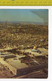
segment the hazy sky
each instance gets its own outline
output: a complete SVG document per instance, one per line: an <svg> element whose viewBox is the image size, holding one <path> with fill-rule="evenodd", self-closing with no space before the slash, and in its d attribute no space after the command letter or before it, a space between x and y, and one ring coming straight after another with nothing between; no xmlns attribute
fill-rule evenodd
<svg viewBox="0 0 52 81"><path fill-rule="evenodd" d="M6 20L10 22L11 21L12 22L12 21L23 21L26 22L29 21L29 22L44 22L44 19L43 19L45 17L45 19L47 23L47 18L48 18L48 10L47 9L0 9L0 21L6 21ZM38 14L35 13L38 13ZM36 11L38 11L36 12ZM40 14L38 15L38 14ZM39 16L39 15L41 15ZM41 17L40 17L41 16Z"/></svg>

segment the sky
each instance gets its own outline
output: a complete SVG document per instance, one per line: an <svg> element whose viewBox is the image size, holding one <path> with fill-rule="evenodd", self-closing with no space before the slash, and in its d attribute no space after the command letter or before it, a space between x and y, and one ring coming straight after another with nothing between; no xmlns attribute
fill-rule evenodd
<svg viewBox="0 0 52 81"><path fill-rule="evenodd" d="M7 20L9 22L18 21L29 22L27 21L32 22L44 22L42 23L47 22L48 22L48 10L46 9L0 9L0 21L6 21Z"/></svg>

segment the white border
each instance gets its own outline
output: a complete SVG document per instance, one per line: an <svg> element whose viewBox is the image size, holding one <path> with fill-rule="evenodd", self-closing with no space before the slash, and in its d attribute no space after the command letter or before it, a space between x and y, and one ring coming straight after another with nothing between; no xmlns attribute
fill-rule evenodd
<svg viewBox="0 0 52 81"><path fill-rule="evenodd" d="M49 20L48 27L48 41L49 39L48 43L49 45L48 56L49 56L48 61L48 78L46 79L26 79L25 80L29 80L42 81L50 81L48 80L52 81L52 53L51 55L52 51L52 42L51 44L52 40L52 6L0 6L0 9L48 9L49 10L48 15L48 22ZM10 79L11 80L23 80L25 79ZM1 79L0 80L3 81L4 80L4 79L5 78ZM5 80L8 81L10 80L8 79L10 78L6 79Z"/></svg>

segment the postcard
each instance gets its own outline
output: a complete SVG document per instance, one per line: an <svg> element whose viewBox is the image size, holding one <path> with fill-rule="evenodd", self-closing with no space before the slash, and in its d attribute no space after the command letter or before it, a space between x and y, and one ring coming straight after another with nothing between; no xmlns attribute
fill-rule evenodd
<svg viewBox="0 0 52 81"><path fill-rule="evenodd" d="M48 77L48 25L49 19L48 21L49 15L48 16L49 12L49 9L47 8L21 8L22 7L18 8L11 8L7 7L9 8L0 8L0 78L5 78L9 79L7 78L14 79L12 78L17 79L21 79L19 78L24 79L22 78L31 79L47 79Z"/></svg>

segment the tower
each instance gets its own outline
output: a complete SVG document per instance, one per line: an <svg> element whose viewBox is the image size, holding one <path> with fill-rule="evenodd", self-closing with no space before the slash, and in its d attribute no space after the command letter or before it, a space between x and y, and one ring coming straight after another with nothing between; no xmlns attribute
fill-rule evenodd
<svg viewBox="0 0 52 81"><path fill-rule="evenodd" d="M6 28L7 26L7 21L6 19L5 26Z"/></svg>

